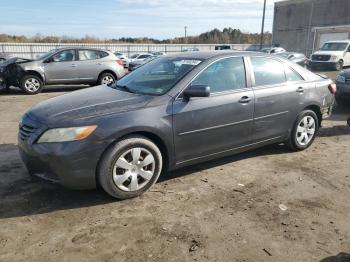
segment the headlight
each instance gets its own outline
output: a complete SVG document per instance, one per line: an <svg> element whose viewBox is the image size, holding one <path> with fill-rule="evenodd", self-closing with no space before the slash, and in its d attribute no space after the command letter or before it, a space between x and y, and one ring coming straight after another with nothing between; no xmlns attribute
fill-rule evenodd
<svg viewBox="0 0 350 262"><path fill-rule="evenodd" d="M85 138L91 134L97 127L96 125L92 126L79 127L63 128L56 128L47 130L40 138L37 143L61 142L65 142L70 141L81 140Z"/></svg>
<svg viewBox="0 0 350 262"><path fill-rule="evenodd" d="M343 83L347 82L346 81L346 80L345 76L339 75L336 77L336 82Z"/></svg>

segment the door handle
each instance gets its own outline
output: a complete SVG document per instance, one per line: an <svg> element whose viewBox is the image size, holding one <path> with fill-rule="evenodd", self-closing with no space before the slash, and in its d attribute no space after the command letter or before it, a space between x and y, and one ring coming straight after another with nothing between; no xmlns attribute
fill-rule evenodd
<svg viewBox="0 0 350 262"><path fill-rule="evenodd" d="M242 103L243 104L251 102L252 99L251 98L247 96L243 96L242 98L241 96L241 100L240 98L239 103Z"/></svg>
<svg viewBox="0 0 350 262"><path fill-rule="evenodd" d="M302 87L298 87L298 90L297 88L296 92L301 93L305 92L304 91L304 88Z"/></svg>
<svg viewBox="0 0 350 262"><path fill-rule="evenodd" d="M103 63L99 62L98 65L103 65Z"/></svg>
<svg viewBox="0 0 350 262"><path fill-rule="evenodd" d="M71 67L77 67L77 65L76 64L72 64Z"/></svg>

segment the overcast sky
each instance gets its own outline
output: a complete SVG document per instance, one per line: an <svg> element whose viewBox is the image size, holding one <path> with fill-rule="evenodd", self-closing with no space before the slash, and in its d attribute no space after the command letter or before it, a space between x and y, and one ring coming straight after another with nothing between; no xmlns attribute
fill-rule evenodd
<svg viewBox="0 0 350 262"><path fill-rule="evenodd" d="M260 32L263 0L98 0L0 0L0 33L13 34L23 34L29 36L39 33L43 35L71 36L80 37L87 35L95 36L101 38L140 37L150 37L160 39L172 38L184 35L184 25L188 26L188 35L197 35L215 28L222 29L226 27L237 28L247 32ZM272 31L273 5L276 0L267 0L266 31Z"/></svg>

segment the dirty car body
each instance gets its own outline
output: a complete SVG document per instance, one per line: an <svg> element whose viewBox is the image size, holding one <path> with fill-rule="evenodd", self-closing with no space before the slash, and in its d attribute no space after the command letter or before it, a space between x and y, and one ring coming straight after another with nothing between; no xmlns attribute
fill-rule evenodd
<svg viewBox="0 0 350 262"><path fill-rule="evenodd" d="M100 86L85 90L81 90L42 102L27 112L21 120L18 141L21 156L31 174L40 174L50 179L55 180L70 188L85 189L96 187L97 175L101 161L114 145L131 136L142 136L156 145L162 154L163 169L170 170L263 146L264 145L288 141L300 113L306 110L317 118L318 125L331 114L334 98L327 88L333 81L318 76L288 60L260 53L223 51L185 53L159 58L143 66L121 79L114 87ZM91 126L97 128L83 140L47 143L39 142L49 129ZM180 68L175 68L176 77L164 76L164 72L170 61L173 66L181 64ZM281 69L280 81L273 79L275 73L271 70L268 63L272 63ZM160 87L171 79L177 79L172 85L165 88ZM152 86L144 86L150 78L157 83ZM139 80L147 74L147 79Z"/></svg>

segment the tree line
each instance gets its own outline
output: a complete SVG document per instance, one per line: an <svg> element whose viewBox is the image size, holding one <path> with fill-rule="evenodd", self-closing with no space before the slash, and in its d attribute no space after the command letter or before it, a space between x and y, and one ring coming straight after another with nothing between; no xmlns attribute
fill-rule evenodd
<svg viewBox="0 0 350 262"><path fill-rule="evenodd" d="M92 36L87 35L81 38L64 36L44 36L39 34L29 37L22 35L16 35L0 34L0 42L34 43L93 43L120 44L124 43L147 44L183 44L187 42L189 44L253 44L260 43L260 34L243 32L243 31L229 27L222 30L216 29L203 33L197 36L188 36L186 40L185 37L178 37L171 39L160 40L152 38L142 37L136 38L126 37L118 38L102 39ZM263 44L271 44L272 40L272 35L269 31L264 34Z"/></svg>

